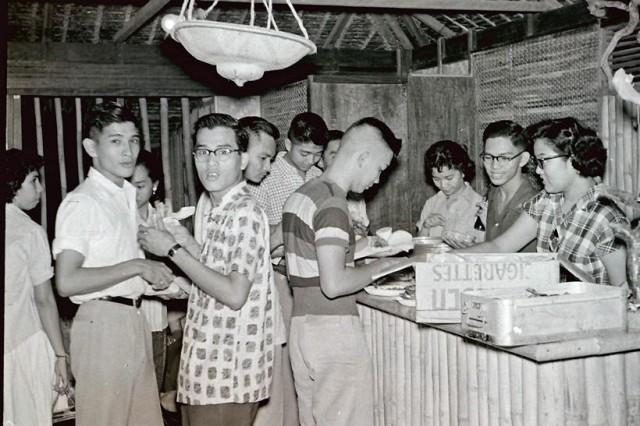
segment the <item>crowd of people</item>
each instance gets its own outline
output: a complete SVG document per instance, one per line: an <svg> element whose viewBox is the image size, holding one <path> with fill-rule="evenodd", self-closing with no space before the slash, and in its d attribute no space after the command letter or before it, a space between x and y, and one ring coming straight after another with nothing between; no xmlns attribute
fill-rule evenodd
<svg viewBox="0 0 640 426"><path fill-rule="evenodd" d="M142 149L137 117L124 106L107 102L95 106L86 119L83 146L93 162L86 179L64 198L57 212L54 238L51 251L45 231L24 213L38 205L42 188L38 180L42 159L13 149L2 155L6 212L4 424L50 424L53 397L74 383L77 425L163 425L161 398L168 394L181 405L184 425L373 425L373 371L371 357L356 307L355 294L373 281L371 277L405 259L395 256L365 263L354 262L357 240L367 243L371 228L361 193L379 183L380 175L395 161L403 145L386 124L371 116L357 121L343 132L330 130L321 116L307 111L294 117L284 139L286 150L276 153L280 131L260 116L237 119L219 112L199 117L193 129L193 162L204 191L197 202L192 231L188 227L164 220L166 208L156 208L154 202L162 199L162 172L155 158ZM442 239L460 251L497 252L537 251L556 252L598 284L622 285L626 280L624 247L614 237L609 224L628 222L621 209L598 190L606 162L606 151L596 133L571 118L547 120L525 128L509 120L492 123L484 130L481 160L491 184L485 197L470 187L476 167L463 145L447 140L434 143L425 152L425 177L439 191L425 202L415 234ZM54 276L58 294L79 305L71 327L69 353L64 345L51 281ZM167 309L166 300L187 298L182 328ZM189 281L188 290L174 284L179 278Z"/></svg>

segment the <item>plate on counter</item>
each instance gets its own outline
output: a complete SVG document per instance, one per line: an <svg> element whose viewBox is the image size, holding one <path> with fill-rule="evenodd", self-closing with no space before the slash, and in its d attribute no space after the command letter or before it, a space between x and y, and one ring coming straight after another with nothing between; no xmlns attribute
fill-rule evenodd
<svg viewBox="0 0 640 426"><path fill-rule="evenodd" d="M397 297L403 294L405 291L406 286L411 283L404 281L391 281L377 286L371 285L364 288L367 293L375 296L390 297Z"/></svg>

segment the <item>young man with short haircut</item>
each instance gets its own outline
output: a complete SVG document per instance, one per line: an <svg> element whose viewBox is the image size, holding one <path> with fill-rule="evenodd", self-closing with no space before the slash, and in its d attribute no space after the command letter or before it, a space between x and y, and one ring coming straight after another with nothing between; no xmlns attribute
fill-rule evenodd
<svg viewBox="0 0 640 426"><path fill-rule="evenodd" d="M358 267L354 267L355 238L347 207L347 195L348 191L361 192L377 183L381 174L391 163L400 150L401 143L384 123L374 118L365 118L355 123L346 131L334 161L322 176L303 185L285 202L283 218L283 236L290 285L293 289L294 303L289 342L300 416L301 425L368 426L373 425L373 377L372 362L356 307L355 294L373 281L371 276L403 260L398 258L389 258Z"/></svg>
<svg viewBox="0 0 640 426"><path fill-rule="evenodd" d="M174 278L170 269L162 263L144 259L136 240L136 188L125 180L133 174L141 144L136 118L129 109L110 102L95 106L88 115L83 146L93 162L86 180L65 197L57 212L55 236L52 249L56 262L56 283L59 294L79 305L71 330L71 368L76 381L76 425L163 425L151 349L151 333L144 317L139 311L141 297L150 282L156 290L166 288Z"/></svg>
<svg viewBox="0 0 640 426"><path fill-rule="evenodd" d="M269 398L273 371L274 329L274 285L269 253L269 228L265 214L248 190L243 174L248 162L246 134L240 129L236 120L227 114L210 114L197 119L194 131L194 159L198 176L211 201L211 209L205 214L206 222L197 240L183 227L172 227L173 234L157 229L141 227L138 237L142 246L153 254L168 256L194 282L189 299L178 380L178 401L186 405L186 415L189 426L220 425L252 426L260 401Z"/></svg>
<svg viewBox="0 0 640 426"><path fill-rule="evenodd" d="M529 200L540 191L532 184L532 176L528 175L525 170L531 158L530 143L523 128L515 122L507 120L490 123L483 133L483 139L484 149L480 157L491 182L487 197L487 214L485 240L491 241L500 235L512 225L521 214L523 203ZM536 240L534 239L521 250L521 252L536 252Z"/></svg>

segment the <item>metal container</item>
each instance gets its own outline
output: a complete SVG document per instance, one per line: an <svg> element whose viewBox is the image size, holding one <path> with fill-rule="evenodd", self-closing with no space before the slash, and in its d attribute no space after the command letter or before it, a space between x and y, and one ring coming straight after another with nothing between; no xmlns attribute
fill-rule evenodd
<svg viewBox="0 0 640 426"><path fill-rule="evenodd" d="M576 282L553 285L486 290L464 291L461 296L462 326L463 331L468 337L503 346L513 346L579 338L614 330L625 331L627 326L626 289L617 287Z"/></svg>
<svg viewBox="0 0 640 426"><path fill-rule="evenodd" d="M447 252L451 250L450 246L443 242L442 238L436 237L413 237L414 249L414 255L417 255L433 253L443 253Z"/></svg>

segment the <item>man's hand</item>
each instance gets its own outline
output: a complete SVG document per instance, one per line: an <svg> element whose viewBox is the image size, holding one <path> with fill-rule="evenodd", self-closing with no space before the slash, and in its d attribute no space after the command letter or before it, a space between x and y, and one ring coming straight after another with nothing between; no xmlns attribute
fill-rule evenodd
<svg viewBox="0 0 640 426"><path fill-rule="evenodd" d="M425 219L422 224L422 229L427 229L438 226L444 226L446 222L446 218L442 215L440 214L434 213L425 218Z"/></svg>
<svg viewBox="0 0 640 426"><path fill-rule="evenodd" d="M175 278L171 270L164 263L145 259L140 259L141 272L140 276L145 280L151 284L154 290L163 290L167 288Z"/></svg>
<svg viewBox="0 0 640 426"><path fill-rule="evenodd" d="M157 256L163 257L167 256L168 250L177 243L176 239L167 231L144 226L140 224L137 236L139 244L141 245L143 249Z"/></svg>

